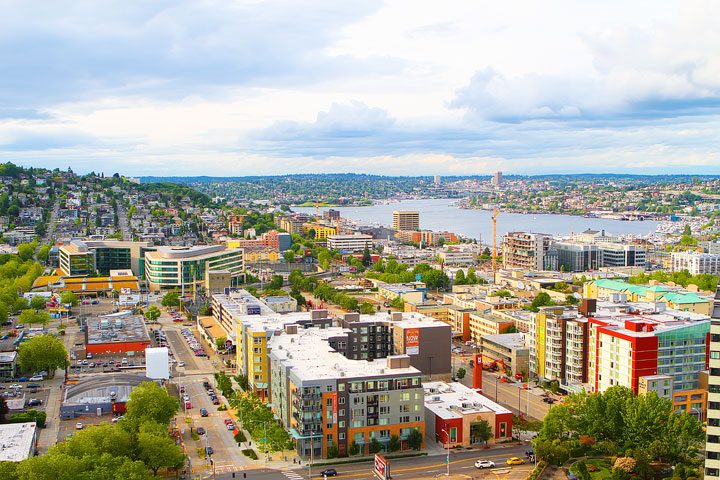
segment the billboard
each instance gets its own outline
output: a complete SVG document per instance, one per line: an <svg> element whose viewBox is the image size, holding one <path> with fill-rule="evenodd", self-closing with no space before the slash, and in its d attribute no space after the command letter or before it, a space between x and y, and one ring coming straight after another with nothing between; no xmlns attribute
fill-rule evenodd
<svg viewBox="0 0 720 480"><path fill-rule="evenodd" d="M158 347L156 348L148 348L145 350L146 360L146 377L153 379L169 379L169 362L168 347Z"/></svg>
<svg viewBox="0 0 720 480"><path fill-rule="evenodd" d="M390 478L388 461L380 454L375 454L374 467L373 473L382 480L387 480Z"/></svg>
<svg viewBox="0 0 720 480"><path fill-rule="evenodd" d="M131 305L135 305L139 303L140 303L141 300L140 295L125 295L121 294L119 297L119 302L118 300L119 305L127 306Z"/></svg>
<svg viewBox="0 0 720 480"><path fill-rule="evenodd" d="M412 355L419 354L419 328L411 328L409 329L405 329L405 354Z"/></svg>
<svg viewBox="0 0 720 480"><path fill-rule="evenodd" d="M120 293L123 294L130 294L132 293L132 289L130 288L121 288Z"/></svg>

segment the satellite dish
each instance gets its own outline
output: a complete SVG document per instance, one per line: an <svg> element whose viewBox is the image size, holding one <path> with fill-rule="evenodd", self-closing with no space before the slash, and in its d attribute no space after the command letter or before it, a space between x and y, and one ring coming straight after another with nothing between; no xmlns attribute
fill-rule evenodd
<svg viewBox="0 0 720 480"><path fill-rule="evenodd" d="M525 285L524 282L520 281L518 281L517 284L517 288L520 289L525 289Z"/></svg>
<svg viewBox="0 0 720 480"><path fill-rule="evenodd" d="M525 290L528 291L532 290L531 286L530 285L526 285L528 286L525 286Z"/></svg>
<svg viewBox="0 0 720 480"><path fill-rule="evenodd" d="M582 299L582 295L578 294L580 293L574 292L573 295L575 298L579 300Z"/></svg>

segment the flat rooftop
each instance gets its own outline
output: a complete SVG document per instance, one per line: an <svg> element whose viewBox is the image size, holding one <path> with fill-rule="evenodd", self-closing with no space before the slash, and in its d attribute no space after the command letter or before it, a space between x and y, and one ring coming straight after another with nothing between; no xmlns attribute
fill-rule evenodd
<svg viewBox="0 0 720 480"><path fill-rule="evenodd" d="M219 245L187 246L159 246L155 252L146 252L146 258L158 260L171 260L190 259L197 260L216 256L225 253L233 253L242 252L242 249L233 248L233 249L228 248L223 244Z"/></svg>
<svg viewBox="0 0 720 480"><path fill-rule="evenodd" d="M135 342L150 341L149 334L144 319L141 315L133 315L122 312L119 313L91 318L87 320L87 344L91 345L96 344L114 343Z"/></svg>
<svg viewBox="0 0 720 480"><path fill-rule="evenodd" d="M489 335L483 335L481 338L481 344L488 342L503 346L509 349L521 349L528 348L525 341L525 335L521 333L505 333L507 334Z"/></svg>
<svg viewBox="0 0 720 480"><path fill-rule="evenodd" d="M423 387L425 391L425 408L431 411L435 415L445 419L461 418L465 415L484 413L506 414L511 413L509 410L478 393L474 390L460 383L432 382L423 383Z"/></svg>
<svg viewBox="0 0 720 480"><path fill-rule="evenodd" d="M304 381L342 378L340 377L355 378L411 376L420 376L421 372L414 367L398 368L389 369L388 364L391 357L370 361L349 359L329 346L327 338L344 334L348 331L338 327L333 327L325 329L311 329L303 330L297 334L287 334L273 337L269 345L271 349L270 358L281 362L286 366L291 367L291 374Z"/></svg>
<svg viewBox="0 0 720 480"><path fill-rule="evenodd" d="M0 462L8 461L13 462L19 462L30 457L34 448L36 429L36 423L31 422L27 423L0 424Z"/></svg>
<svg viewBox="0 0 720 480"><path fill-rule="evenodd" d="M144 382L155 381L143 375L123 373L110 373L102 375L93 376L83 380L78 383L67 385L63 400L63 405L90 405L100 403L108 403L114 398L116 402L121 403L127 402L130 394L132 390ZM110 392L114 392L114 397Z"/></svg>

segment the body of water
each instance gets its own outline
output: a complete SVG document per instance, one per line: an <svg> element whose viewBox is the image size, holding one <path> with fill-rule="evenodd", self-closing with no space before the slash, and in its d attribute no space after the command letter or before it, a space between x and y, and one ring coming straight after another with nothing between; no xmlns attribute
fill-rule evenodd
<svg viewBox="0 0 720 480"><path fill-rule="evenodd" d="M399 210L420 211L420 228L440 231L448 231L465 235L471 238L480 238L483 243L492 244L492 223L491 218L493 211L461 209L451 204L452 200L446 199L425 199L423 200L411 200L365 207L333 207L341 212L341 217L365 223L374 223L392 226L392 211ZM560 235L568 235L581 232L587 229L604 230L610 235L623 235L627 234L642 235L655 233L658 221L628 221L553 214L518 214L501 212L497 218L497 228L498 240L509 231L519 231ZM296 211L315 215L315 207L292 208ZM328 209L321 207L319 214Z"/></svg>

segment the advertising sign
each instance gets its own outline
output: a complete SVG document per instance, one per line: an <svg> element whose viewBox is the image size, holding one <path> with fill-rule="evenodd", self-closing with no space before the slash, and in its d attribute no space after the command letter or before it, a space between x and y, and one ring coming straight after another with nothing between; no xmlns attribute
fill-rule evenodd
<svg viewBox="0 0 720 480"><path fill-rule="evenodd" d="M412 355L419 354L419 329L417 328L405 329L405 354Z"/></svg>
<svg viewBox="0 0 720 480"><path fill-rule="evenodd" d="M127 306L131 305L135 305L140 302L140 295L120 295L119 298L119 305Z"/></svg>
<svg viewBox="0 0 720 480"><path fill-rule="evenodd" d="M337 392L333 392L332 395L332 420L333 424L337 424L338 412L338 405Z"/></svg>
<svg viewBox="0 0 720 480"><path fill-rule="evenodd" d="M382 480L387 480L390 478L388 461L380 454L375 454L374 469L374 473Z"/></svg>
<svg viewBox="0 0 720 480"><path fill-rule="evenodd" d="M121 288L120 294L130 294L132 293L132 289L130 288Z"/></svg>

